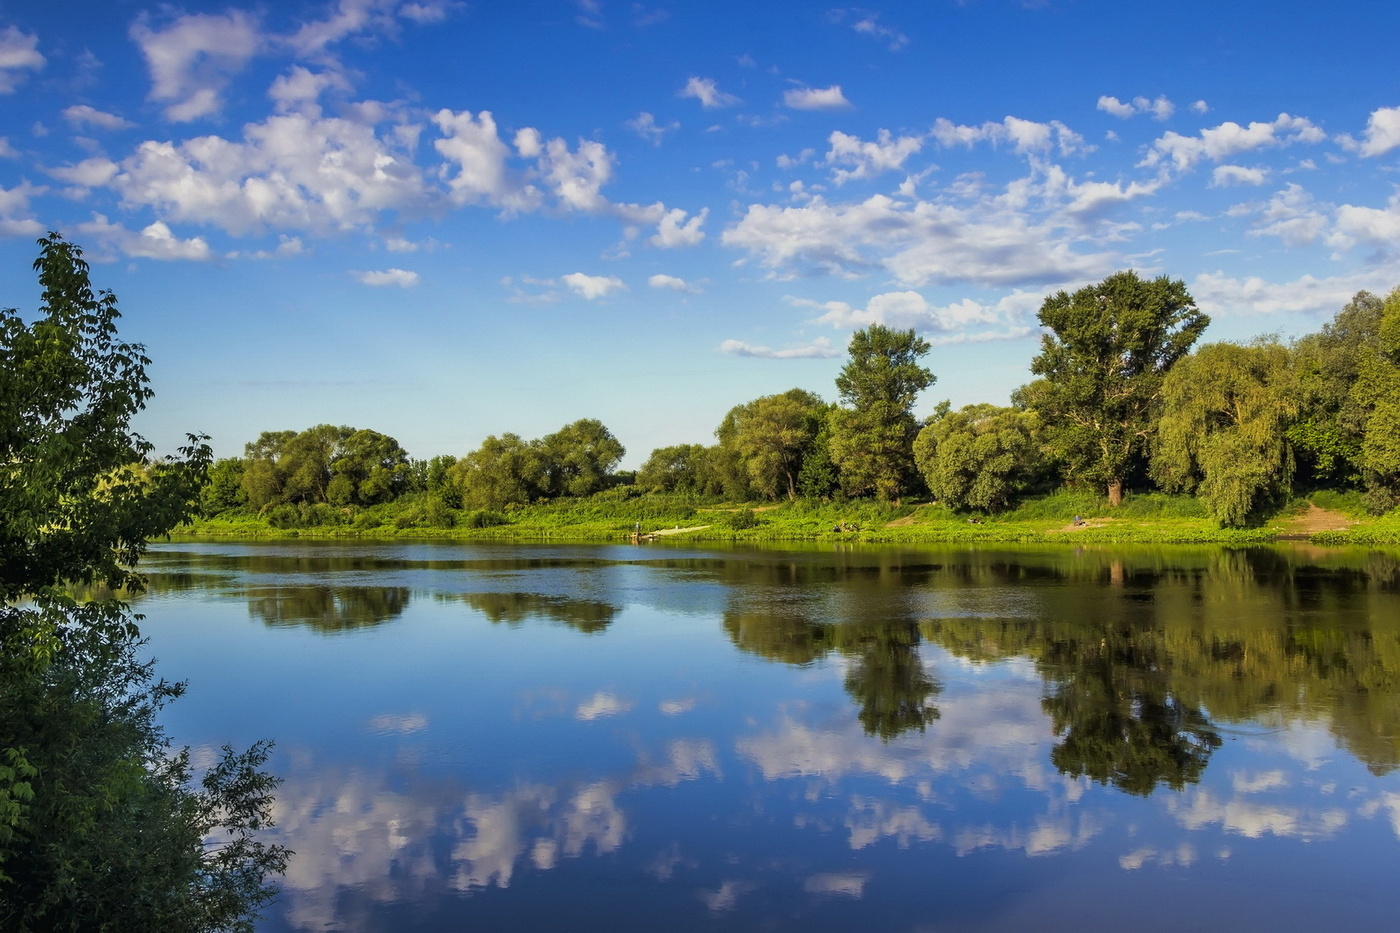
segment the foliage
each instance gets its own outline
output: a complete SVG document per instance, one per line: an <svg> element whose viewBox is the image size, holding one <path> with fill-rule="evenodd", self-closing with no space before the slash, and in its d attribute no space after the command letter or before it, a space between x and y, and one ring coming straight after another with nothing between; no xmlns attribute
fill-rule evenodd
<svg viewBox="0 0 1400 933"><path fill-rule="evenodd" d="M1039 313L1040 323L1051 331L1043 335L1040 353L1032 360L1031 371L1046 378L1033 394L1034 403L1051 430L1052 446L1065 461L1070 478L1104 485L1113 505L1121 501L1125 480L1135 460L1146 455L1152 442L1162 381L1177 360L1186 354L1210 320L1198 310L1183 282L1162 277L1147 282L1128 270L1070 294L1062 291L1045 299Z"/></svg>
<svg viewBox="0 0 1400 933"><path fill-rule="evenodd" d="M449 470L451 484L457 491L464 508L500 510L512 504L525 503L540 496L546 481L546 468L537 446L526 442L517 435L507 432L499 437L489 436L479 448L457 461Z"/></svg>
<svg viewBox="0 0 1400 933"><path fill-rule="evenodd" d="M1176 364L1163 383L1163 411L1153 457L1153 474L1166 490L1196 492L1222 525L1239 527L1259 517L1262 511L1285 501L1291 492L1294 463L1286 428L1299 409L1297 388L1288 350L1276 342L1263 341L1247 346L1229 343L1208 344Z"/></svg>
<svg viewBox="0 0 1400 933"><path fill-rule="evenodd" d="M407 454L393 438L371 430L321 424L300 432L286 431L265 432L245 447L243 487L248 505L259 509L281 505L369 506L390 500L408 491L412 472Z"/></svg>
<svg viewBox="0 0 1400 933"><path fill-rule="evenodd" d="M720 522L727 527L737 530L742 530L754 528L760 524L760 520L753 509L746 508L725 513Z"/></svg>
<svg viewBox="0 0 1400 933"><path fill-rule="evenodd" d="M704 482L704 460L707 449L703 444L682 444L655 449L636 474L636 485L646 491L667 493L682 492L699 492Z"/></svg>
<svg viewBox="0 0 1400 933"><path fill-rule="evenodd" d="M955 413L945 412L922 429L914 443L915 461L933 496L953 509L980 509L998 511L1005 509L1037 479L1042 465L1040 417L1032 411L982 404L966 406Z"/></svg>
<svg viewBox="0 0 1400 933"><path fill-rule="evenodd" d="M110 292L93 292L80 250L53 233L41 240L36 270L43 290L39 317L29 326L11 309L0 313L0 457L6 465L0 472L0 925L6 930L251 930L250 914L273 894L264 878L285 868L286 850L256 842L255 833L266 825L275 780L261 771L266 745L238 754L230 749L195 789L187 753L174 751L154 721L159 709L183 688L153 679L151 664L137 661L138 630L125 605L113 599L80 603L58 591L59 584L139 590L143 581L134 568L150 537L162 535L194 514L211 452L195 435L178 459L147 460L152 447L128 425L150 396L143 348L116 340L117 301Z"/></svg>
<svg viewBox="0 0 1400 933"><path fill-rule="evenodd" d="M541 490L547 497L568 496L587 496L604 488L608 476L625 454L625 449L604 425L596 419L581 419L541 439L538 443L545 474Z"/></svg>
<svg viewBox="0 0 1400 933"><path fill-rule="evenodd" d="M803 455L810 447L819 424L814 416L825 407L821 399L809 392L796 388L780 394L763 397L731 409L717 433L722 443L736 451L745 464L754 490L771 499L786 495L789 500L795 500Z"/></svg>
<svg viewBox="0 0 1400 933"><path fill-rule="evenodd" d="M1400 287L1388 294L1384 302L1375 344L1362 350L1357 380L1352 388L1350 398L1365 415L1365 435L1361 445L1360 462L1365 483L1368 506L1376 513L1383 513L1400 505Z"/></svg>
<svg viewBox="0 0 1400 933"><path fill-rule="evenodd" d="M1361 446L1365 432L1366 410L1352 392L1361 372L1363 357L1375 347L1379 334L1383 301L1368 291L1358 292L1319 333L1308 335L1295 342L1293 352L1301 396L1301 412L1286 431L1299 456L1301 470L1309 484L1353 485L1361 482Z"/></svg>
<svg viewBox="0 0 1400 933"><path fill-rule="evenodd" d="M840 472L843 490L850 495L873 493L882 500L895 500L908 490L914 471L912 447L918 426L911 411L919 393L935 382L935 376L918 362L931 348L913 329L898 331L877 324L856 332L849 343L849 358L835 382L844 406L833 415L830 455Z"/></svg>

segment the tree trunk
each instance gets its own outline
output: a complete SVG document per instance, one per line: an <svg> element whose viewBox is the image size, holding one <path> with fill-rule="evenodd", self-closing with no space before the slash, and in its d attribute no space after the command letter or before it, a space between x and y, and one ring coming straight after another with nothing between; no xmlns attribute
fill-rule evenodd
<svg viewBox="0 0 1400 933"><path fill-rule="evenodd" d="M1108 492L1109 506L1116 507L1121 504L1123 497L1123 480L1116 478L1108 483Z"/></svg>

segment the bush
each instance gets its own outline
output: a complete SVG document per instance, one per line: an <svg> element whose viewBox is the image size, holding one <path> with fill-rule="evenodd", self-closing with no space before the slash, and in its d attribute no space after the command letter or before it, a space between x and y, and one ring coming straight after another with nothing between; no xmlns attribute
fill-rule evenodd
<svg viewBox="0 0 1400 933"><path fill-rule="evenodd" d="M752 508L746 508L738 511L726 513L720 523L735 530L744 530L756 527L762 523Z"/></svg>

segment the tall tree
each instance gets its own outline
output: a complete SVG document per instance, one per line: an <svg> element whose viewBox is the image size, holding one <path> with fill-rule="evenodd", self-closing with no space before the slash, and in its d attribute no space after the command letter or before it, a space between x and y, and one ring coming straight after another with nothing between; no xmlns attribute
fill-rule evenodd
<svg viewBox="0 0 1400 933"><path fill-rule="evenodd" d="M604 488L609 476L625 453L625 448L600 421L593 419L580 419L541 439L538 446L546 474L544 489L548 496L587 496Z"/></svg>
<svg viewBox="0 0 1400 933"><path fill-rule="evenodd" d="M249 914L274 895L264 876L285 868L286 850L257 842L256 831L267 824L275 779L261 771L267 748L261 743L241 755L229 749L198 785L192 785L189 753L172 748L157 721L158 710L184 688L153 679L153 662L143 660L136 619L118 599L77 600L64 587L90 583L139 591L144 581L135 568L149 538L166 533L194 514L211 453L198 435L176 457L150 461L151 445L129 427L150 396L144 349L116 338L117 302L111 292L94 292L81 250L52 233L40 241L41 310L31 325L12 309L0 310L0 565L0 925L7 931L73 930L198 931L253 929Z"/></svg>
<svg viewBox="0 0 1400 933"><path fill-rule="evenodd" d="M1351 399L1358 407L1364 418L1365 432L1359 459L1365 483L1368 506L1376 513L1392 510L1400 503L1400 287L1385 297L1375 343L1362 351L1357 380L1351 390Z"/></svg>
<svg viewBox="0 0 1400 933"><path fill-rule="evenodd" d="M810 442L818 425L812 416L824 407L821 398L804 390L795 388L783 393L759 398L731 409L720 429L720 435L743 459L754 489L771 499L786 495L791 501L797 498L797 480L802 464L802 457Z"/></svg>
<svg viewBox="0 0 1400 933"><path fill-rule="evenodd" d="M1039 312L1040 323L1051 331L1042 336L1041 352L1032 360L1032 371L1046 379L1036 396L1041 413L1053 432L1053 445L1064 458L1071 478L1104 485L1111 505L1121 502L1129 470L1148 453L1155 427L1163 378L1176 362L1188 352L1210 320L1198 310L1182 281L1161 277L1148 281L1127 270L1070 294L1063 291L1046 298Z"/></svg>
<svg viewBox="0 0 1400 933"><path fill-rule="evenodd" d="M1288 350L1275 341L1262 341L1246 346L1229 343L1206 344L1177 363L1163 383L1163 411L1152 459L1152 476L1168 490L1194 492L1202 498L1216 520L1227 526L1242 526L1268 506L1283 501L1291 491L1295 459L1286 431L1299 409L1297 384Z"/></svg>
<svg viewBox="0 0 1400 933"><path fill-rule="evenodd" d="M464 508L499 510L511 505L524 504L542 496L546 487L546 469L537 444L530 444L511 432L498 436L489 436L477 450L470 453L451 466L448 470Z"/></svg>
<svg viewBox="0 0 1400 933"><path fill-rule="evenodd" d="M1317 333L1300 338L1294 345L1295 367L1299 377L1302 409L1287 433L1298 453L1300 475L1313 485L1349 486L1361 483L1361 451L1368 413L1362 401L1351 393L1360 375L1364 357L1377 346L1384 300L1369 292L1361 290Z"/></svg>
<svg viewBox="0 0 1400 933"><path fill-rule="evenodd" d="M899 499L914 472L912 446L919 427L911 411L920 391L933 384L935 376L919 362L931 347L912 330L895 330L877 324L856 332L850 340L848 361L835 381L843 406L832 419L831 458L839 469L846 492L857 495L871 491L884 500Z"/></svg>

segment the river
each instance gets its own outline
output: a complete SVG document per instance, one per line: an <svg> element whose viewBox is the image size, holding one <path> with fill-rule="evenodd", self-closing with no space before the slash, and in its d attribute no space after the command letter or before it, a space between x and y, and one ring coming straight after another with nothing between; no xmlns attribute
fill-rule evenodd
<svg viewBox="0 0 1400 933"><path fill-rule="evenodd" d="M142 565L152 585L134 604L163 677L189 680L189 692L162 715L171 735L208 763L222 744L275 739L271 769L281 775L273 837L296 852L259 931L647 931L1394 930L1400 910L1400 554L1311 548L997 548L580 546L176 541L155 545Z"/></svg>

